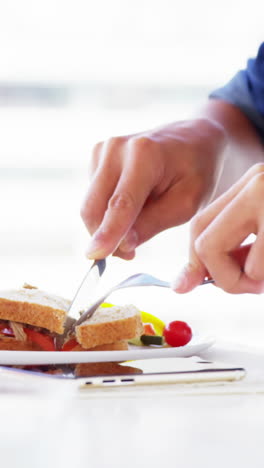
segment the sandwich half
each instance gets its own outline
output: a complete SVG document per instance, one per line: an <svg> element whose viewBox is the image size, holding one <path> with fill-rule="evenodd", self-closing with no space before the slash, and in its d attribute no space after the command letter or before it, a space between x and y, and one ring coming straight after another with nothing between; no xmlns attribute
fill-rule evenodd
<svg viewBox="0 0 264 468"><path fill-rule="evenodd" d="M76 338L79 344L84 348L92 348L92 347L115 343L120 341L127 340L140 336L143 331L143 327L140 315L140 311L133 305L128 305L124 306L115 306L107 308L99 307L90 319L75 328Z"/></svg>
<svg viewBox="0 0 264 468"><path fill-rule="evenodd" d="M25 285L22 289L16 290L12 290L0 291L0 350L38 350L55 351L55 345L54 341L57 335L63 334L66 319L70 301L38 289L29 285Z"/></svg>
<svg viewBox="0 0 264 468"><path fill-rule="evenodd" d="M141 336L143 331L143 325L141 319L140 312L134 305L127 305L125 306L99 307L90 319L87 320L75 328L75 335L68 338L61 349L64 351L99 351L128 350L128 340Z"/></svg>
<svg viewBox="0 0 264 468"><path fill-rule="evenodd" d="M117 306L106 308L99 307L92 317L76 328L76 342L75 350L103 351L128 350L128 340L134 338L139 337L143 331L143 326L141 320L140 312L134 305L127 305L125 306ZM133 367L120 365L118 362L95 362L91 363L80 363L75 366L75 375L78 377L83 377L99 375L121 375L133 373L141 373L142 371Z"/></svg>

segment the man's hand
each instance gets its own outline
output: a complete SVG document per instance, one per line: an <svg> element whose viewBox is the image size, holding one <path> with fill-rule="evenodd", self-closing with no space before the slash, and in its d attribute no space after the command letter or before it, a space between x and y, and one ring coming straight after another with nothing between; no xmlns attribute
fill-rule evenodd
<svg viewBox="0 0 264 468"><path fill-rule="evenodd" d="M197 215L192 221L189 263L175 282L173 288L179 293L188 292L201 283L208 271L215 281L215 284L230 293L260 293L264 291L264 164L256 164L235 184L224 194ZM252 233L256 235L256 239L250 250L242 272L238 262L229 254L235 249Z"/></svg>
<svg viewBox="0 0 264 468"><path fill-rule="evenodd" d="M91 183L83 205L81 214L85 224L93 237L87 254L89 258L101 258L113 253L125 259L133 259L136 247L158 233L166 229L186 222L191 219L200 207L211 199L223 167L223 156L226 143L226 136L222 127L213 120L204 118L191 121L174 123L155 130L134 135L114 138L106 142L98 144L94 149L91 167Z"/></svg>

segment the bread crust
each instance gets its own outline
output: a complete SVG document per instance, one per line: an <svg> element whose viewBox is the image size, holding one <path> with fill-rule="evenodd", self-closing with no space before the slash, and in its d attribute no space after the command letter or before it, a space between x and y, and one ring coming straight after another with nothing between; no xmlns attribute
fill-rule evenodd
<svg viewBox="0 0 264 468"><path fill-rule="evenodd" d="M117 320L113 320L106 322L89 323L89 320L88 320L76 328L76 338L79 344L84 348L90 348L107 343L113 343L122 340L128 340L141 335L143 330L141 319L139 313L132 316Z"/></svg>
<svg viewBox="0 0 264 468"><path fill-rule="evenodd" d="M31 302L11 300L1 297L0 298L0 319L13 321L31 325L47 329L52 332L62 334L64 330L64 324L67 314L67 310L56 309L49 306Z"/></svg>
<svg viewBox="0 0 264 468"><path fill-rule="evenodd" d="M1 337L0 340L0 350L22 351L44 351L38 345L30 341L26 341L16 340L15 338L9 337Z"/></svg>

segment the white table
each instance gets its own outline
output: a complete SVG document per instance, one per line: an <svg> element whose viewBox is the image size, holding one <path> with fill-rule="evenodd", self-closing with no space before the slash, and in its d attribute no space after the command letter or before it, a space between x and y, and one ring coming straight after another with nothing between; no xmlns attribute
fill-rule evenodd
<svg viewBox="0 0 264 468"><path fill-rule="evenodd" d="M263 443L264 394L264 350L243 347L226 343L218 343L201 355L206 359L214 359L246 366L248 374L244 382L208 388L181 388L174 385L166 385L140 388L106 389L82 393L74 391L68 387L45 394L14 392L8 394L2 393L0 403L1 425L1 466L15 467L89 467L93 468L114 467L159 467L163 466L192 467L255 467L263 467L262 447Z"/></svg>

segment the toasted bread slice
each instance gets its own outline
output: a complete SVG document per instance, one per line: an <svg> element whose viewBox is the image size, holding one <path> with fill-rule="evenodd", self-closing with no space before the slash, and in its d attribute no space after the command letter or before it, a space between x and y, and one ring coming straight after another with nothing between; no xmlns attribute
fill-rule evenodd
<svg viewBox="0 0 264 468"><path fill-rule="evenodd" d="M0 319L13 321L47 329L51 332L62 334L64 330L64 325L70 303L70 301L38 289L36 288L27 287L17 290L12 290L0 291Z"/></svg>
<svg viewBox="0 0 264 468"><path fill-rule="evenodd" d="M97 363L80 363L75 366L74 372L76 377L102 376L105 375L120 375L137 374L141 374L142 370L134 367L121 365L116 362L101 362Z"/></svg>
<svg viewBox="0 0 264 468"><path fill-rule="evenodd" d="M141 335L143 331L143 326L141 321L140 312L134 305L128 305L124 306L116 306L108 308L98 308L91 318L75 328L76 337L77 341L82 347L87 349L108 343L114 343L121 340L128 340Z"/></svg>
<svg viewBox="0 0 264 468"><path fill-rule="evenodd" d="M37 344L30 341L24 341L18 340L12 337L1 337L0 340L0 350L22 351L42 351L42 347L41 349Z"/></svg>

